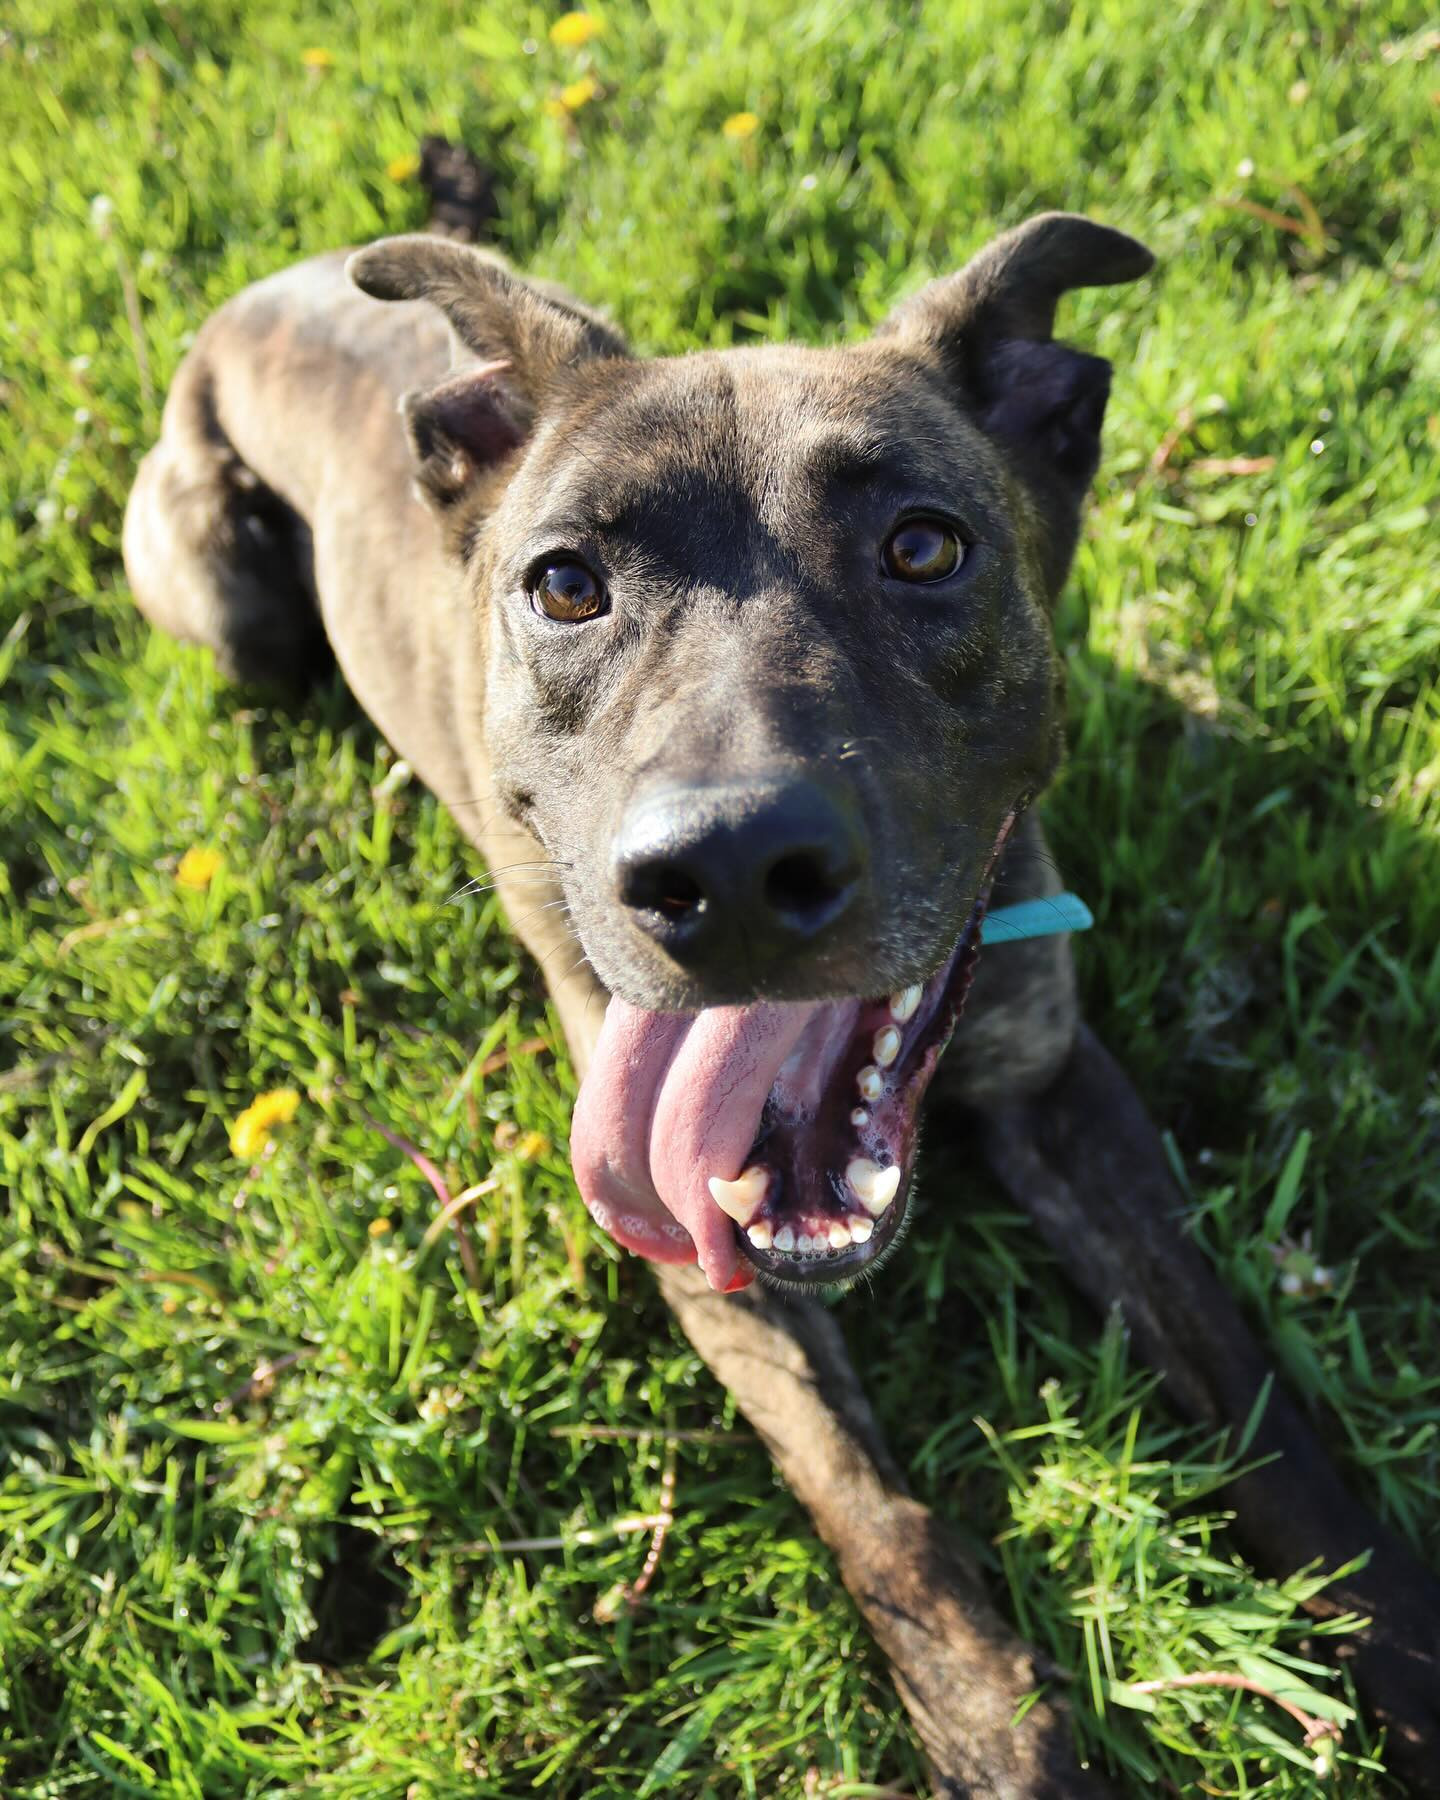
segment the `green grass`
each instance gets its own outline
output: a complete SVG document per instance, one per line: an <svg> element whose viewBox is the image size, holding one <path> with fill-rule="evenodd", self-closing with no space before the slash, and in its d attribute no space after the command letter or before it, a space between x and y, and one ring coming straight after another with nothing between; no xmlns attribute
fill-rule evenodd
<svg viewBox="0 0 1440 1800"><path fill-rule="evenodd" d="M0 1787L9 1800L97 1795L414 1797L554 1795L841 1796L923 1788L923 1769L883 1668L804 1517L660 1307L647 1274L591 1230L564 1160L572 1080L560 1056L485 1059L554 1028L489 899L447 900L474 867L456 827L424 793L384 783L390 755L339 692L291 712L218 683L205 657L152 637L130 607L118 561L120 508L187 336L217 301L301 253L420 223L419 193L386 171L428 128L465 136L500 172L503 248L609 308L644 348L858 335L915 283L1040 206L1086 208L1145 237L1163 260L1148 284L1068 301L1065 328L1118 365L1104 473L1059 622L1071 665L1073 759L1049 814L1067 874L1101 919L1077 952L1090 1013L1172 1133L1199 1235L1366 1498L1431 1560L1440 1554L1440 1056L1440 617L1433 572L1440 479L1436 90L1419 9L1396 4L891 4L615 0L587 52L557 51L538 8L381 0L336 7L15 0L0 43L0 1175ZM1319 1787L1285 1715L1243 1695L1194 1690L1142 1710L1125 1684L1210 1667L1247 1671L1346 1721L1346 1795L1389 1793L1383 1751L1332 1675L1299 1653L1303 1586L1251 1574L1206 1496L1223 1473L1015 1216L965 1167L932 1161L909 1250L843 1312L887 1430L921 1491L968 1534L1015 1619L1067 1669L1081 1747L1135 1793L1309 1796ZM474 1217L481 1284L467 1286L451 1237L424 1249L434 1196L365 1115L418 1142L459 1185L496 1176ZM644 1537L576 1535L657 1506L668 1432L678 1431L675 1524L646 1604L609 1622L601 1599L640 1569ZM300 1113L254 1168L228 1151L228 1126L257 1091L301 1089ZM1267 1245L1308 1232L1333 1287L1287 1294ZM225 858L208 892L176 886L177 858L195 844ZM602 90L571 122L543 103L587 66ZM536 1535L562 1549L485 1555L487 1544ZM747 142L719 131L742 108L762 119ZM1289 232L1236 200L1320 225Z"/></svg>

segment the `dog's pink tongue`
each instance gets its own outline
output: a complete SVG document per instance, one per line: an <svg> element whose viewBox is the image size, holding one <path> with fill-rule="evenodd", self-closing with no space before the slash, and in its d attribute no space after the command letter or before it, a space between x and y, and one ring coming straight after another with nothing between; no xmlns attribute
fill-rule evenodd
<svg viewBox="0 0 1440 1800"><path fill-rule="evenodd" d="M758 1134L763 1110L777 1075L817 1008L805 1005L721 1007L690 1015L649 1013L616 998L611 1003L573 1117L570 1156L581 1194L597 1222L628 1249L660 1263L698 1261L712 1288L730 1292L753 1280L754 1269L740 1258L731 1221L714 1202L707 1187L710 1175L734 1180Z"/></svg>

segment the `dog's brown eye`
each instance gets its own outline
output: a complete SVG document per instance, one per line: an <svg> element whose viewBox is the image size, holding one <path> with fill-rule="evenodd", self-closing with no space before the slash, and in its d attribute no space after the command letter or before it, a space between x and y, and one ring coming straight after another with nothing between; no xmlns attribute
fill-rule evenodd
<svg viewBox="0 0 1440 1800"><path fill-rule="evenodd" d="M533 601L537 609L549 618L563 622L581 622L595 617L605 610L606 596L603 586L589 569L577 561L559 561L545 568L533 590Z"/></svg>
<svg viewBox="0 0 1440 1800"><path fill-rule="evenodd" d="M938 581L953 573L963 561L964 547L955 532L942 521L926 518L916 518L905 521L893 532L883 548L882 561L886 573L897 579L917 583Z"/></svg>

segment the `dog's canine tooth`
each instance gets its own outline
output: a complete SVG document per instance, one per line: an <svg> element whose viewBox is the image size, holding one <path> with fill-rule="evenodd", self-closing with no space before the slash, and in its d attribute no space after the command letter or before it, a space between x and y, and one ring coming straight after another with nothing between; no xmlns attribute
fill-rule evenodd
<svg viewBox="0 0 1440 1800"><path fill-rule="evenodd" d="M847 1222L852 1242L863 1245L870 1239L874 1228L871 1219L862 1215L849 1215Z"/></svg>
<svg viewBox="0 0 1440 1800"><path fill-rule="evenodd" d="M856 1158L849 1163L846 1170L846 1178L852 1190L872 1216L879 1217L893 1201L899 1188L901 1173L898 1164L883 1169L869 1158Z"/></svg>
<svg viewBox="0 0 1440 1800"><path fill-rule="evenodd" d="M848 1247L852 1240L852 1232L846 1224L837 1221L828 1227L827 1237L830 1248L835 1249L843 1249Z"/></svg>
<svg viewBox="0 0 1440 1800"><path fill-rule="evenodd" d="M876 1064L883 1068L893 1064L899 1053L901 1042L901 1033L893 1026L886 1026L876 1033L872 1047L872 1051Z"/></svg>
<svg viewBox="0 0 1440 1800"><path fill-rule="evenodd" d="M770 1225L764 1221L759 1221L747 1227L747 1236L752 1245L759 1249L765 1250L771 1248L773 1239Z"/></svg>
<svg viewBox="0 0 1440 1800"><path fill-rule="evenodd" d="M924 991L920 985L911 985L891 995L890 1000L891 1017L898 1023L905 1023L916 1013Z"/></svg>
<svg viewBox="0 0 1440 1800"><path fill-rule="evenodd" d="M863 1107L855 1107L850 1114L850 1123L857 1128L862 1128L870 1123L870 1113Z"/></svg>
<svg viewBox="0 0 1440 1800"><path fill-rule="evenodd" d="M734 1181L712 1176L708 1181L709 1190L717 1205L738 1224L743 1228L749 1225L766 1196L770 1181L770 1171L758 1163L747 1169Z"/></svg>
<svg viewBox="0 0 1440 1800"><path fill-rule="evenodd" d="M857 1075L857 1088L862 1098L872 1102L880 1098L884 1089L883 1079L879 1069L872 1064L862 1068Z"/></svg>
<svg viewBox="0 0 1440 1800"><path fill-rule="evenodd" d="M797 1245L794 1231L789 1225L781 1227L779 1231L774 1233L773 1242L774 1249L787 1253L793 1251Z"/></svg>

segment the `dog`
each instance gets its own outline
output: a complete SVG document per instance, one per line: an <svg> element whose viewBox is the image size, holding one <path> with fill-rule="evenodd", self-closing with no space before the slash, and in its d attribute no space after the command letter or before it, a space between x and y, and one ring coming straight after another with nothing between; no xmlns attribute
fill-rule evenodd
<svg viewBox="0 0 1440 1800"><path fill-rule="evenodd" d="M123 553L136 601L158 626L211 647L227 672L271 681L304 678L330 647L354 693L391 743L441 797L484 795L488 822L470 830L538 963L555 970L554 997L585 1082L573 1125L574 1172L593 1217L629 1249L653 1261L697 1261L714 1288L731 1292L759 1275L793 1287L852 1280L900 1237L906 1217L919 1105L974 977L973 1002L946 1063L947 1086L966 1101L1041 1088L1068 1051L1077 1015L1067 954L1053 943L1013 949L977 967L975 945L988 898L1025 899L1059 887L1031 806L1062 757L1063 679L1049 624L1098 455L1110 366L1051 337L1057 301L1069 288L1136 279L1152 260L1135 240L1081 217L1036 217L903 305L867 343L829 350L768 347L645 360L599 315L470 247L419 235L309 262L250 288L209 321L180 371L127 512Z"/></svg>
<svg viewBox="0 0 1440 1800"><path fill-rule="evenodd" d="M379 730L459 818L549 985L582 1084L570 1144L579 1191L600 1226L652 1263L683 1327L736 1396L813 1515L884 1649L946 1792L1100 1794L1075 1767L1061 1701L1029 1701L1045 1672L979 1598L971 1569L889 1462L830 1317L803 1296L873 1269L904 1235L922 1096L981 1118L990 1161L1100 1306L1118 1306L1184 1412L1246 1432L1252 1466L1235 1486L1248 1544L1267 1567L1373 1556L1314 1605L1378 1615L1352 1666L1412 1770L1436 1769L1439 1592L1433 1578L1346 1494L1307 1422L1277 1388L1231 1299L1173 1223L1180 1206L1158 1136L1079 1018L1068 940L1048 937L977 956L986 906L1052 897L1061 886L1034 808L1062 760L1064 691L1051 622L1099 455L1110 365L1053 337L1058 303L1072 289L1138 280L1153 260L1134 238L1080 216L1033 217L903 303L863 342L831 349L766 346L649 360L589 306L452 237L409 235L305 262L245 290L204 325L171 386L159 442L142 461L124 521L124 562L137 603L159 628L204 645L237 680L303 685L333 660Z"/></svg>

